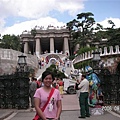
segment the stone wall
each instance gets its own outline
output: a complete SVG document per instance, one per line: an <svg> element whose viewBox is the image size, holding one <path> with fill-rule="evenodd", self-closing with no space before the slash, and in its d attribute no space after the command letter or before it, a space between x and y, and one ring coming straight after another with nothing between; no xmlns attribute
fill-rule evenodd
<svg viewBox="0 0 120 120"><path fill-rule="evenodd" d="M38 61L37 57L30 54L26 54L21 52L10 49L4 49L0 48L0 75L7 74L11 74L15 72L16 70L16 68L18 65L17 66L18 56L22 55L22 54L26 56L27 66L28 66L36 70L37 68L38 70Z"/></svg>
<svg viewBox="0 0 120 120"><path fill-rule="evenodd" d="M102 59L102 60L104 63L105 68L106 68L112 73L116 73L119 68L118 67L119 63L120 65L120 55L116 55L112 56L104 56Z"/></svg>

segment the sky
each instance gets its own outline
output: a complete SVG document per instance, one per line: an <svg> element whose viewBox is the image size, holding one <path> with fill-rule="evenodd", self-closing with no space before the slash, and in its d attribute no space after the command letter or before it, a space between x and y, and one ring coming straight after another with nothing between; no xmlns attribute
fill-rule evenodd
<svg viewBox="0 0 120 120"><path fill-rule="evenodd" d="M66 23L72 20L77 18L77 14L79 14L85 12L90 12L94 14L94 16L93 16L96 22L96 23L100 23L105 28L110 26L107 21L110 20L112 20L115 24L116 25L115 28L119 28L120 26L120 13L119 15L120 9L120 0L0 0L0 32L1 36L5 35L6 34L10 34L19 35L23 33L23 31L30 31L36 27L34 26L44 27L45 30L49 25L59 28L66 25Z"/></svg>

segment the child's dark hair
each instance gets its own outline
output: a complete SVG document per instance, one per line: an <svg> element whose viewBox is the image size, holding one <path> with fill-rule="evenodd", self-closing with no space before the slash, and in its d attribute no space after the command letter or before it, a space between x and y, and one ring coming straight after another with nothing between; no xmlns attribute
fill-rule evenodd
<svg viewBox="0 0 120 120"><path fill-rule="evenodd" d="M84 74L82 74L82 77L86 78L86 75Z"/></svg>
<svg viewBox="0 0 120 120"><path fill-rule="evenodd" d="M51 72L47 70L48 71L44 71L42 74L42 83L44 79L47 75L51 75L53 80L54 80L54 76L53 76L52 72Z"/></svg>

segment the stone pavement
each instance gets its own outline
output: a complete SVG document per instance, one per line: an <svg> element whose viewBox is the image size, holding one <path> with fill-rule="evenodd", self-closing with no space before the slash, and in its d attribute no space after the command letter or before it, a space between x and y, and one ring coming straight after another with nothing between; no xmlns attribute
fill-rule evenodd
<svg viewBox="0 0 120 120"><path fill-rule="evenodd" d="M9 110L5 109L7 110L3 109L0 109L0 120L4 120L2 119L6 118L11 115L14 111L13 110Z"/></svg>
<svg viewBox="0 0 120 120"><path fill-rule="evenodd" d="M61 115L61 120L81 120L77 117L81 114L80 113L78 99L77 100L76 94L72 95L67 95L65 94L62 100L62 104L63 108ZM33 116L34 118L35 113L35 109L30 109L32 108L25 110L24 110L6 109L8 110L4 109L0 109L0 120L32 120ZM101 119L108 120L120 120L120 115L110 112L106 112L102 115L93 115L89 118L85 118L88 120L103 120Z"/></svg>

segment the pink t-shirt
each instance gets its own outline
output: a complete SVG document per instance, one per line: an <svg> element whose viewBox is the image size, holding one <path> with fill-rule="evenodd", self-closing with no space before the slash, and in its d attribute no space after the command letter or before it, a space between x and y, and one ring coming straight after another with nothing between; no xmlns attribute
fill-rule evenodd
<svg viewBox="0 0 120 120"><path fill-rule="evenodd" d="M57 101L60 100L61 100L61 96L58 89L55 89L53 95L52 95L50 100L44 111L44 113L47 119L48 118L55 118L56 117L57 109ZM49 97L49 93L44 90L42 86L41 88L37 89L34 95L34 97L39 98L41 101L40 108L44 108L43 107L47 101L48 97ZM52 110L50 110L50 106L52 103Z"/></svg>

